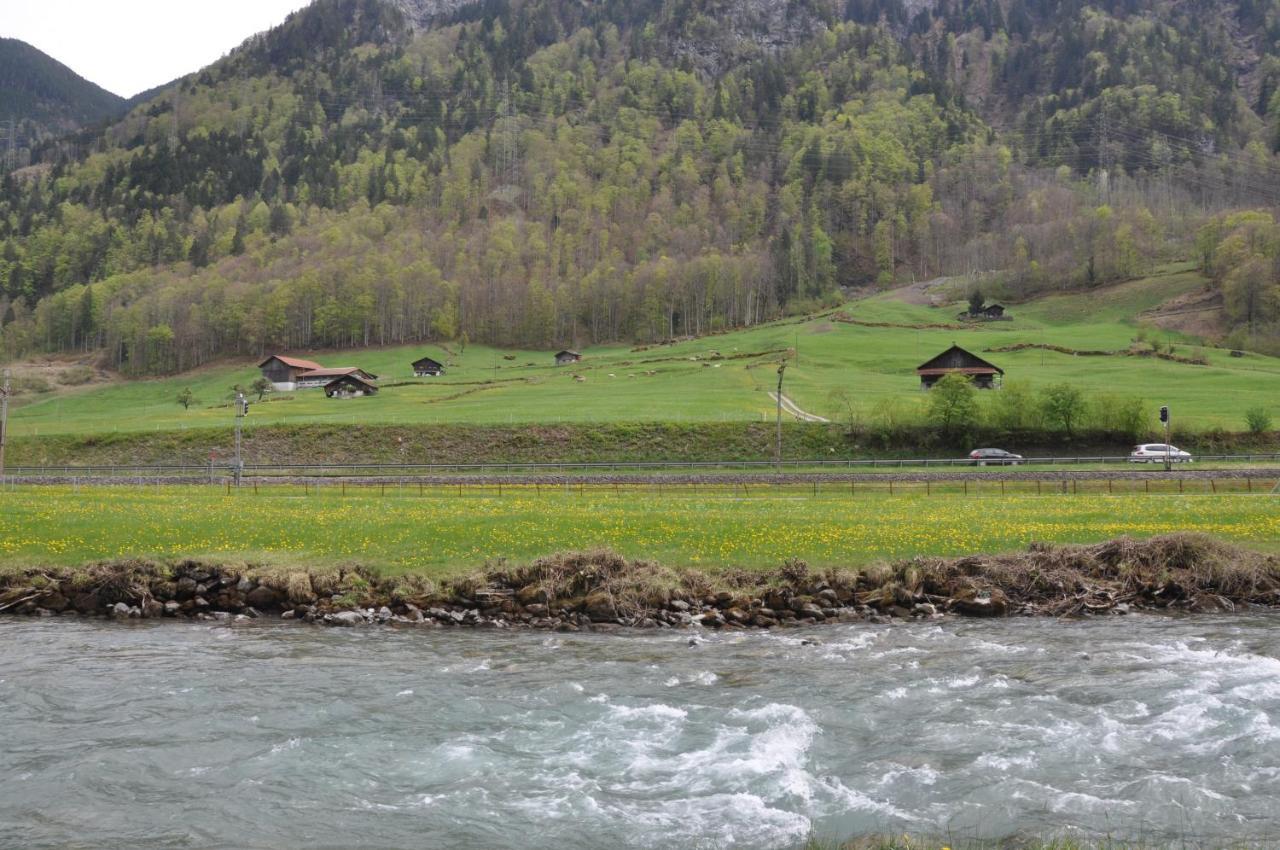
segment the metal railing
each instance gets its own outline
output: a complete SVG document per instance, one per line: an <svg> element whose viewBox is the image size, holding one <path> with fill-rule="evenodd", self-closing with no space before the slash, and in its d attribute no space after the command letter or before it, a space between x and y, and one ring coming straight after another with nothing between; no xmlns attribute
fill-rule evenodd
<svg viewBox="0 0 1280 850"><path fill-rule="evenodd" d="M274 478L338 478L468 476L607 475L621 473L702 473L783 472L787 473L929 469L971 467L994 471L1033 466L1127 465L1133 461L1127 456L1075 456L1067 457L1026 457L1013 464L964 458L919 458L825 459L770 461L653 461L430 463L422 464L387 463L339 464L244 464L245 477ZM30 480L47 479L165 479L220 480L234 474L234 464L226 462L213 464L141 464L10 466L5 470L5 478ZM1193 467L1203 469L1205 464L1280 463L1280 453L1197 455ZM1138 468L1162 468L1162 461L1133 464Z"/></svg>

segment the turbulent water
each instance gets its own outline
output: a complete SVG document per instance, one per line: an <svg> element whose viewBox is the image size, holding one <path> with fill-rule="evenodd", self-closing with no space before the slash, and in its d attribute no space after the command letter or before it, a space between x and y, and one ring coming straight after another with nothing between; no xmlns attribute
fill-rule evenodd
<svg viewBox="0 0 1280 850"><path fill-rule="evenodd" d="M714 634L690 645L691 634L574 635L373 629L329 630L291 625L119 624L73 621L0 621L0 847L455 848L789 847L807 838L893 831L967 838L1106 834L1196 846L1276 840L1280 831L1280 624L1271 616L1129 617L1074 623L1030 620L823 628L808 632Z"/></svg>

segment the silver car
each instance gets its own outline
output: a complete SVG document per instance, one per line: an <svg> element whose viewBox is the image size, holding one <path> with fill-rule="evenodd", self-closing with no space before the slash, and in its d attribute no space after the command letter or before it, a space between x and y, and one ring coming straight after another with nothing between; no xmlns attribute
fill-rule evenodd
<svg viewBox="0 0 1280 850"><path fill-rule="evenodd" d="M1159 463L1168 460L1172 462L1192 462L1193 458L1191 454L1174 446L1165 444L1142 444L1135 446L1129 457L1129 462L1140 463L1144 462L1151 463Z"/></svg>

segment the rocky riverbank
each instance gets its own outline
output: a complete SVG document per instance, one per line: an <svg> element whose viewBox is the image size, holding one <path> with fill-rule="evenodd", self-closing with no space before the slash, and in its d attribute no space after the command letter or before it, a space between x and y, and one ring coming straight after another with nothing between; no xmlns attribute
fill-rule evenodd
<svg viewBox="0 0 1280 850"><path fill-rule="evenodd" d="M268 616L326 625L411 624L427 627L533 628L569 631L637 628L771 628L822 623L967 616L1081 616L1142 610L1219 611L1248 606L1280 607L1280 559L1196 535L1178 534L1141 541L1123 538L1092 545L1054 546L1035 544L1016 554L954 558L917 558L852 570L812 570L802 562L790 562L771 572L726 570L708 573L628 560L608 551L558 554L518 568L495 567L440 584L416 575L382 576L360 568L325 571L291 571L185 560L173 562L129 561L100 562L74 570L25 570L0 575L0 613L47 617L73 615L119 619L179 618L241 622Z"/></svg>

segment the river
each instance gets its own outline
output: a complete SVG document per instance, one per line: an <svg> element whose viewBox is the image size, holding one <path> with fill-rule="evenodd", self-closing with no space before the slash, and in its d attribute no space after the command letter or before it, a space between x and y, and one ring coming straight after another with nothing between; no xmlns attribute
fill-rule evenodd
<svg viewBox="0 0 1280 850"><path fill-rule="evenodd" d="M0 627L0 848L673 848L790 848L811 834L832 838L879 831L948 835L954 840L1060 835L1138 837L1148 843L1239 844L1280 837L1280 630L1275 616L1253 614L1174 619L1140 615L1075 622L1020 620L829 626L808 631L599 635L397 629L325 629L278 623L239 625L4 619Z"/></svg>

